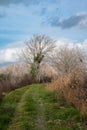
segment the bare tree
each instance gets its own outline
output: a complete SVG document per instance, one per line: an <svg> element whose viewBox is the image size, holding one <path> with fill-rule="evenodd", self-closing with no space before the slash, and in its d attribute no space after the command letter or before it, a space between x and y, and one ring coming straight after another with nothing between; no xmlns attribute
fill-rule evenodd
<svg viewBox="0 0 87 130"><path fill-rule="evenodd" d="M62 74L74 71L78 68L82 67L84 64L84 57L82 52L80 48L76 47L69 47L68 45L64 45L62 46L61 46L58 48L57 49L55 52L56 53L53 53L50 57L51 61L51 65L53 66L56 71L56 73L57 71L59 75L60 74L64 73Z"/></svg>
<svg viewBox="0 0 87 130"><path fill-rule="evenodd" d="M27 64L30 65L31 70L30 71L31 75L35 78L37 79L35 80L40 80L39 73L40 65L44 62L46 62L47 58L53 50L55 47L55 41L49 37L44 35L34 35L30 40L25 42L26 47L22 52L22 57Z"/></svg>

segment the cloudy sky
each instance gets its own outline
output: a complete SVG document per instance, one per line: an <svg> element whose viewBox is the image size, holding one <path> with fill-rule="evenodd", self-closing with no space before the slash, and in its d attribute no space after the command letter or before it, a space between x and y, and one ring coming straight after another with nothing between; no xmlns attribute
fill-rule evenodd
<svg viewBox="0 0 87 130"><path fill-rule="evenodd" d="M0 64L2 65L9 62L15 62L16 58L16 54L23 46L23 44L20 44L24 41L30 38L34 34L45 34L53 38L58 40L58 44L67 43L65 42L76 44L78 44L87 48L87 0L71 0L73 1L67 0L0 0Z"/></svg>

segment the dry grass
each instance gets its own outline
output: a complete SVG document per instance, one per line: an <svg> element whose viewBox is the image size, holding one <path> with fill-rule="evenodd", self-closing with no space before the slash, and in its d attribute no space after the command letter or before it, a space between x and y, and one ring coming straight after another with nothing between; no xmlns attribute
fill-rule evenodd
<svg viewBox="0 0 87 130"><path fill-rule="evenodd" d="M68 102L78 109L81 113L82 115L86 115L87 117L87 73L83 71L78 71L76 72L70 73L59 77L58 79L54 81L50 84L48 84L46 85L47 89L52 90L56 91L55 92L55 95L56 97L60 95L61 95L62 97L63 95L67 102Z"/></svg>

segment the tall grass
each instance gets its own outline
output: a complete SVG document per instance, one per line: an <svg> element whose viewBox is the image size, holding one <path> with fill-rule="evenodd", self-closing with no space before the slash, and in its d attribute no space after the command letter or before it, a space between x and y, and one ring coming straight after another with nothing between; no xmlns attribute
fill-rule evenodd
<svg viewBox="0 0 87 130"><path fill-rule="evenodd" d="M84 117L87 117L87 72L81 71L76 71L78 72L69 73L61 76L56 80L51 83L52 84L47 84L47 86L46 87L51 90L54 90L55 91L55 95L56 97L59 96L59 95L64 97L68 103L69 103L78 109Z"/></svg>

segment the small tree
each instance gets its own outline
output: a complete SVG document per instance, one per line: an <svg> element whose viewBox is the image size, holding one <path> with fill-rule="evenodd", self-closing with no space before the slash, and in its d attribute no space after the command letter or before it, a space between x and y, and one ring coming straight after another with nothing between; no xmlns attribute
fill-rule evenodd
<svg viewBox="0 0 87 130"><path fill-rule="evenodd" d="M30 71L31 75L35 80L40 81L40 74L39 76L40 65L44 62L46 62L48 57L55 47L55 41L49 37L44 35L34 35L30 40L25 42L26 47L22 52L22 57L26 63L30 66Z"/></svg>
<svg viewBox="0 0 87 130"><path fill-rule="evenodd" d="M55 52L56 53L53 53L50 57L51 64L54 68L58 74L62 74L67 73L74 71L79 68L83 67L84 65L84 57L82 52L80 48L76 47L72 47L72 48L67 45L62 45L64 46L61 46L58 48L57 49Z"/></svg>

